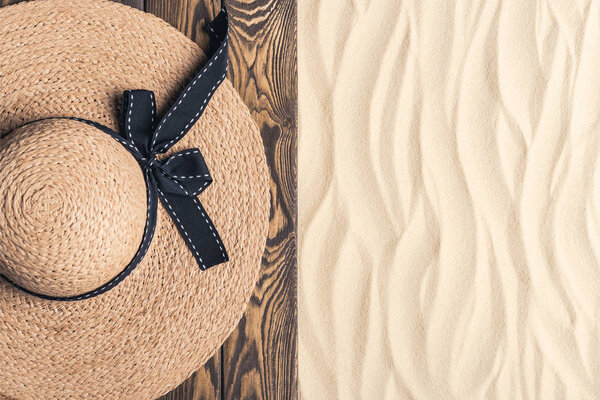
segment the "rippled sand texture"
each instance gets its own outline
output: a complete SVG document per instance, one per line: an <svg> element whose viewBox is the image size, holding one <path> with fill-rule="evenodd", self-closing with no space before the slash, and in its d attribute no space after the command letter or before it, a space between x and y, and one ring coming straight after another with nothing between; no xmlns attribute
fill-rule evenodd
<svg viewBox="0 0 600 400"><path fill-rule="evenodd" d="M461 1L299 0L300 143L299 180L300 385L303 399L600 399L600 24L600 2Z"/></svg>

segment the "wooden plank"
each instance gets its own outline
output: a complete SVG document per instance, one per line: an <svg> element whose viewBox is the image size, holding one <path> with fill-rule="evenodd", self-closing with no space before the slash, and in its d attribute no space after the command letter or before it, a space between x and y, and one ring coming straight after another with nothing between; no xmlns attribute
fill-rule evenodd
<svg viewBox="0 0 600 400"><path fill-rule="evenodd" d="M230 78L244 100L261 130L271 174L271 217L268 243L264 257L261 277L244 317L239 326L223 346L223 398L293 399L298 397L297 380L297 266L296 259L297 181L296 177L297 159L297 88L296 45L296 0L228 0L226 4L231 17Z"/></svg>
<svg viewBox="0 0 600 400"><path fill-rule="evenodd" d="M221 9L221 0L145 0L145 10L159 17L168 22L198 44L202 48L208 48L208 37L204 32L204 28L205 22L211 20Z"/></svg>

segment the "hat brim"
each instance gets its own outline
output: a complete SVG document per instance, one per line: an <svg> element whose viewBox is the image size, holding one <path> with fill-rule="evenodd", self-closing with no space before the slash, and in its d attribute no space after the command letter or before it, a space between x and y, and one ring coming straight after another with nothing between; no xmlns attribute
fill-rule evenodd
<svg viewBox="0 0 600 400"><path fill-rule="evenodd" d="M0 280L0 395L16 398L155 398L169 391L197 370L219 347L239 321L256 282L267 234L269 210L268 172L260 133L249 112L228 79L217 90L200 120L169 153L196 146L201 149L215 181L200 197L229 252L230 262L202 272L166 211L159 205L155 237L145 258L126 280L107 293L84 301L62 302L43 300L27 294ZM5 132L29 121L52 116L73 116L97 121L118 131L122 91L129 89L149 89L156 94L158 114L162 114L205 60L204 54L194 43L163 21L153 16L113 2L96 0L40 0L0 9L0 132Z"/></svg>

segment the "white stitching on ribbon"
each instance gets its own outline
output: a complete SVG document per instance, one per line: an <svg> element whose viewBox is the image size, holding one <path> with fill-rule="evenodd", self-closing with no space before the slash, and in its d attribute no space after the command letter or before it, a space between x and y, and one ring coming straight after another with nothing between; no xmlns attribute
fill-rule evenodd
<svg viewBox="0 0 600 400"><path fill-rule="evenodd" d="M165 166L178 157L181 157L186 155L197 154L201 152L198 150L191 150L183 153L179 153L170 157L167 161L167 162L163 164Z"/></svg>
<svg viewBox="0 0 600 400"><path fill-rule="evenodd" d="M223 258L226 258L222 244L212 226L212 224L209 220L207 216L202 209L198 199L194 194L193 199L195 204L200 212L202 216L205 220L212 234L214 239L221 251ZM189 192L178 182L175 181L178 186L182 189L187 196L190 196ZM208 184L206 181L201 189L201 190L205 188Z"/></svg>
<svg viewBox="0 0 600 400"><path fill-rule="evenodd" d="M207 66L204 67L201 72L188 87L181 98L173 108L163 119L156 130L152 143L153 148L159 135L160 130L164 124L181 103L187 94L201 78L206 71L221 54L227 46L226 40L223 45L223 46ZM225 78L226 74L224 74L218 82L207 95L200 110L181 131L176 138L164 145L161 150L171 145L176 142L181 138L192 123L197 119L204 109L208 99L214 92L216 88Z"/></svg>
<svg viewBox="0 0 600 400"><path fill-rule="evenodd" d="M154 93L152 92L150 92L151 102L151 129L154 129L155 115L155 100Z"/></svg>
<svg viewBox="0 0 600 400"><path fill-rule="evenodd" d="M193 252L200 261L202 270L206 270L206 265L205 265L196 248L192 242L180 219L178 218L176 213L171 206L163 192L158 188L157 189L165 203L179 224L184 234L184 238L191 248Z"/></svg>
<svg viewBox="0 0 600 400"><path fill-rule="evenodd" d="M132 92L129 92L129 108L127 122L127 135L128 139L132 140L131 131L131 118L133 106L133 96Z"/></svg>

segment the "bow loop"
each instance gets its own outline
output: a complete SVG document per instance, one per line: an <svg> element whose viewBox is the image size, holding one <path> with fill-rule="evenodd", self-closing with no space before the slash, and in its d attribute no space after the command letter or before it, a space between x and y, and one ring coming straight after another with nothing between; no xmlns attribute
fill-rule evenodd
<svg viewBox="0 0 600 400"><path fill-rule="evenodd" d="M122 127L123 137L132 144L135 148L144 158L149 159L156 154L152 144L152 133L155 127L156 104L154 92L146 90L126 90L123 95L123 104Z"/></svg>
<svg viewBox="0 0 600 400"><path fill-rule="evenodd" d="M212 183L212 179L205 161L199 149L193 148L176 153L163 162L159 168L159 173L160 177L156 177L164 186L165 191L176 194L191 196L197 196Z"/></svg>
<svg viewBox="0 0 600 400"><path fill-rule="evenodd" d="M181 151L170 156L167 160L162 163L162 170L168 175L173 178L181 180L186 180L204 178L210 178L209 171L203 156L198 148L193 148Z"/></svg>

